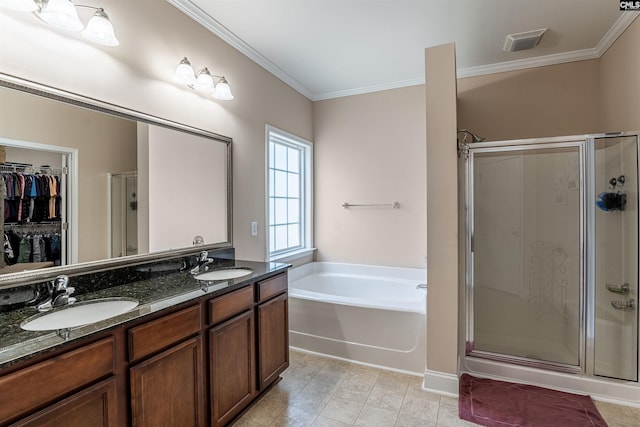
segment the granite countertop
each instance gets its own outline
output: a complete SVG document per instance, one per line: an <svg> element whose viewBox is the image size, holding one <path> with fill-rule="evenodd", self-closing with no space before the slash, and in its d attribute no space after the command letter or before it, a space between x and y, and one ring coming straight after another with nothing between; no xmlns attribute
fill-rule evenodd
<svg viewBox="0 0 640 427"><path fill-rule="evenodd" d="M34 306L15 309L10 311L0 312L0 369L81 338L86 337L92 334L159 311L190 300L195 300L205 295L213 296L231 291L263 277L287 269L289 265L280 263L266 262L258 262L224 259L210 265L209 270L245 267L252 270L251 274L236 279L203 282L196 280L189 271L161 271L136 267L128 268L130 280L112 280L112 282L126 282L112 286L107 283L112 276L105 276L103 281L98 274L89 279L71 277L68 284L76 289L74 296L78 302L110 297L133 298L139 301L139 305L134 309L124 314L92 324L70 329L70 335L66 340L58 336L57 331L26 331L20 328L21 322L39 313ZM154 264L162 266L162 262Z"/></svg>

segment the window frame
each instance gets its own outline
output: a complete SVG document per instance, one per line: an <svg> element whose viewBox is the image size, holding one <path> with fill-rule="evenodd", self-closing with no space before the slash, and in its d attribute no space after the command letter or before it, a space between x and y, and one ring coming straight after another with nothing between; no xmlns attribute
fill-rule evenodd
<svg viewBox="0 0 640 427"><path fill-rule="evenodd" d="M266 125L265 138L266 149L265 174L265 244L266 260L274 261L297 256L305 256L313 251L313 182L313 143L290 133L270 125ZM300 245L279 250L271 251L271 224L270 201L276 196L271 194L272 187L270 170L274 169L271 164L271 140L277 144L294 148L300 151L300 174L299 189L300 199L299 203L300 209Z"/></svg>

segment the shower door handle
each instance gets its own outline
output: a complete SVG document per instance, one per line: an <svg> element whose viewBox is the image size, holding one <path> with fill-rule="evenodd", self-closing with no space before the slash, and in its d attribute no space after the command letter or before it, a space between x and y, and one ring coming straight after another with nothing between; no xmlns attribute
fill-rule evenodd
<svg viewBox="0 0 640 427"><path fill-rule="evenodd" d="M614 309L624 311L632 311L635 307L635 299L631 299L627 301L611 301L611 304Z"/></svg>
<svg viewBox="0 0 640 427"><path fill-rule="evenodd" d="M617 286L610 284L606 284L606 286L607 290L613 293L620 294L628 294L630 290L630 287L628 283L624 283L623 285Z"/></svg>

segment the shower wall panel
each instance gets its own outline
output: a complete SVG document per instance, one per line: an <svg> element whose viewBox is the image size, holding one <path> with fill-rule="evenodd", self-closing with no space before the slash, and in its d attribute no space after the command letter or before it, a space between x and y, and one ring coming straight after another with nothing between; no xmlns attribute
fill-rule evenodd
<svg viewBox="0 0 640 427"><path fill-rule="evenodd" d="M637 301L638 281L638 186L637 145L633 136L621 138L600 138L595 140L595 190L598 195L616 195L626 198L623 206L602 204L595 212L595 337L594 341L595 359L594 374L603 376L637 381L637 346L637 308L624 309L624 305L631 300Z"/></svg>

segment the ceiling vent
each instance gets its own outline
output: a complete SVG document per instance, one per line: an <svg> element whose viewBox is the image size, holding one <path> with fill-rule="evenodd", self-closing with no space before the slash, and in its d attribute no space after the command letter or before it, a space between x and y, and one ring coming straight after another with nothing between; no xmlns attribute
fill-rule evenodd
<svg viewBox="0 0 640 427"><path fill-rule="evenodd" d="M547 29L543 29L514 34L507 35L503 49L504 51L511 52L529 49L533 48L537 46L546 30Z"/></svg>

